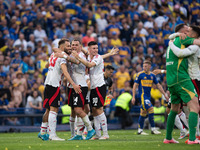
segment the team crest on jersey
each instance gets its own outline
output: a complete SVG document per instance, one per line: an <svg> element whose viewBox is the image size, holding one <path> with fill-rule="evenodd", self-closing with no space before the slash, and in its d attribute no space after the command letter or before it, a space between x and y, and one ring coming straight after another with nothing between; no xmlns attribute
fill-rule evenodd
<svg viewBox="0 0 200 150"><path fill-rule="evenodd" d="M153 77L151 76L152 81L153 79Z"/></svg>
<svg viewBox="0 0 200 150"><path fill-rule="evenodd" d="M93 97L93 102L94 106L97 106L98 98L96 96L94 99Z"/></svg>
<svg viewBox="0 0 200 150"><path fill-rule="evenodd" d="M138 77L136 75L136 80L138 80Z"/></svg>
<svg viewBox="0 0 200 150"><path fill-rule="evenodd" d="M77 105L78 99L78 97L75 97L73 103L74 101L74 105Z"/></svg>
<svg viewBox="0 0 200 150"><path fill-rule="evenodd" d="M143 78L146 79L146 76Z"/></svg>

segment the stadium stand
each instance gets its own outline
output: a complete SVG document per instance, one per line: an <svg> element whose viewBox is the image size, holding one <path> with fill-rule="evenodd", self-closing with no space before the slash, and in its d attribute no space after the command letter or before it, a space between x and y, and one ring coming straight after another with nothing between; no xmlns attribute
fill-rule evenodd
<svg viewBox="0 0 200 150"><path fill-rule="evenodd" d="M52 46L57 47L59 39L66 37L71 40L77 37L83 39L84 47L90 39L98 42L100 54L104 54L110 51L114 45L120 48L119 55L110 58L105 60L105 65L110 64L115 68L112 90L116 93L111 102L108 114L115 110L114 104L120 92L124 90L124 82L128 81L130 88L133 85L135 76L142 68L142 63L145 58L150 57L152 64L152 70L159 68L165 70L165 54L168 42L168 36L174 32L174 28L177 24L186 23L200 25L200 5L199 0L180 0L182 1L172 0L165 1L157 0L97 0L39 0L0 0L0 125L21 125L25 123L24 117L32 116L33 117L40 116L44 110L38 107L30 114L25 114L28 98L35 89L43 98L44 85L44 81L48 70L45 65L52 51ZM67 100L66 91L66 80L61 89L61 105L65 104ZM157 75L157 78L165 90L167 89L165 75ZM139 101L137 100L136 105L132 107L131 112L133 116L139 112ZM31 125L41 122L33 119ZM122 82L119 78L126 79ZM123 74L119 71L123 69ZM161 97L159 100L164 101ZM60 117L62 115L60 110Z"/></svg>

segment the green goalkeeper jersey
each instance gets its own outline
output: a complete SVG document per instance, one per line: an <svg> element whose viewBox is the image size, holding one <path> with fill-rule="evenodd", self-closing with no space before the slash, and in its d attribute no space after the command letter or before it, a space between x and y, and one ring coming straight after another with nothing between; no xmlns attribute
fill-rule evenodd
<svg viewBox="0 0 200 150"><path fill-rule="evenodd" d="M187 80L190 80L190 77L188 73L188 61L186 57L184 58L178 58L173 52L170 48L169 46L167 49L166 56L166 60L167 78L167 83L168 87L170 87L176 84L183 82ZM178 37L176 37L173 43L178 47L182 49L192 44L193 44L194 38L186 37L186 39L182 40Z"/></svg>

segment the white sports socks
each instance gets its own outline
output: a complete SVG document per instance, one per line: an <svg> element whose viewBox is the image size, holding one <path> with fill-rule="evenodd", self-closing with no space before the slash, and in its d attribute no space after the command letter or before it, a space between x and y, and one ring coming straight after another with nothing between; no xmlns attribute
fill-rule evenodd
<svg viewBox="0 0 200 150"><path fill-rule="evenodd" d="M186 132L186 130L183 126L183 124L182 124L178 115L176 115L175 122L176 127L181 130L181 134L182 132Z"/></svg>
<svg viewBox="0 0 200 150"><path fill-rule="evenodd" d="M40 133L43 135L46 134L47 130L48 122L42 122L40 129Z"/></svg>
<svg viewBox="0 0 200 150"><path fill-rule="evenodd" d="M82 118L83 121L88 130L89 131L93 129L91 125L91 123L87 114L86 116Z"/></svg>
<svg viewBox="0 0 200 150"><path fill-rule="evenodd" d="M97 138L98 137L101 137L101 131L100 122L100 118L99 120L97 115L95 118L94 116L94 125L96 133Z"/></svg>
<svg viewBox="0 0 200 150"><path fill-rule="evenodd" d="M75 118L71 116L70 117L69 121L70 125L71 135L73 138L75 135Z"/></svg>
<svg viewBox="0 0 200 150"><path fill-rule="evenodd" d="M104 112L102 114L98 116L100 118L98 118L100 121L103 132L103 135L108 135L107 126L107 119Z"/></svg>
<svg viewBox="0 0 200 150"><path fill-rule="evenodd" d="M55 136L56 135L56 131L57 119L57 113L53 111L50 111L49 114L49 119L48 117L49 125L49 132L50 136Z"/></svg>
<svg viewBox="0 0 200 150"><path fill-rule="evenodd" d="M183 111L177 115L179 116L179 117L183 122L186 126L188 128L189 128L187 118L186 120L186 116L184 112Z"/></svg>
<svg viewBox="0 0 200 150"><path fill-rule="evenodd" d="M77 124L76 122L77 126L77 135L82 135L84 127L84 124L81 118L82 117L77 117Z"/></svg>

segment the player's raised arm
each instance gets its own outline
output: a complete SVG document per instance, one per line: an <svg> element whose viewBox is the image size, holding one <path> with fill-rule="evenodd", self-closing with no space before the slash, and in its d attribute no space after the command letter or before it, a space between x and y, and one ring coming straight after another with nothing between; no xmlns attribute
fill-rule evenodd
<svg viewBox="0 0 200 150"><path fill-rule="evenodd" d="M195 45L191 45L188 47L184 49L181 49L174 45L172 41L171 42L170 40L169 45L174 54L178 57L186 57L196 53L199 48L199 46Z"/></svg>
<svg viewBox="0 0 200 150"><path fill-rule="evenodd" d="M81 93L82 92L79 85L76 85L71 78L67 70L66 64L62 63L64 64L61 64L61 68L63 72L64 75L68 81L73 87L73 89L74 89L76 93Z"/></svg>
<svg viewBox="0 0 200 150"><path fill-rule="evenodd" d="M166 70L159 69L155 69L152 73L156 75L159 74L166 74Z"/></svg>
<svg viewBox="0 0 200 150"><path fill-rule="evenodd" d="M72 51L72 56L73 56L79 61L85 65L86 67L90 68L95 66L97 65L93 62L88 62L88 61L83 59L82 57L81 59L76 51Z"/></svg>
<svg viewBox="0 0 200 150"><path fill-rule="evenodd" d="M183 40L187 37L186 34L177 32L178 33L174 33L169 36L170 41L171 40L175 40L174 39L179 36L181 40L182 39Z"/></svg>
<svg viewBox="0 0 200 150"><path fill-rule="evenodd" d="M114 48L114 46L110 52L103 55L101 55L103 59L107 58L114 55L118 54L119 50L118 48Z"/></svg>

